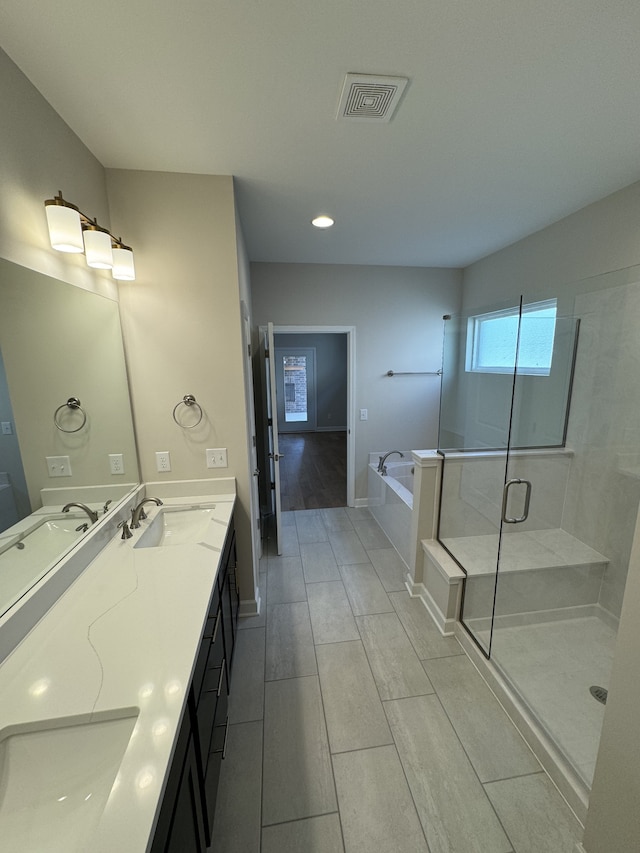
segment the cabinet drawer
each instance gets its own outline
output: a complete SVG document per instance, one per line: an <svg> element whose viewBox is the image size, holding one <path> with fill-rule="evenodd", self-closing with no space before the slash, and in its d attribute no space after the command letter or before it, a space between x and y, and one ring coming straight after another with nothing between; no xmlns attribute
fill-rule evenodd
<svg viewBox="0 0 640 853"><path fill-rule="evenodd" d="M222 760L226 757L226 752L229 721L225 701L224 710L219 723L217 715L211 745L205 777L204 791L205 795L205 822L208 833L208 843L211 843L213 823L215 812L215 806Z"/></svg>
<svg viewBox="0 0 640 853"><path fill-rule="evenodd" d="M236 543L235 530L232 528L227 535L224 546L220 562L220 569L218 577L220 589L224 583L226 573L229 567L235 567L236 561Z"/></svg>
<svg viewBox="0 0 640 853"><path fill-rule="evenodd" d="M223 656L222 624L223 620L223 613L219 603L219 597L217 597L218 607L215 617L208 617L207 624L211 621L211 631L208 637L203 637L193 677L193 687L197 705L200 698L207 673L214 666L219 666L216 655Z"/></svg>
<svg viewBox="0 0 640 853"><path fill-rule="evenodd" d="M217 612L219 608L220 598L220 594L217 583L215 584L213 590L206 623L203 634L203 639L211 639L215 630L215 620Z"/></svg>

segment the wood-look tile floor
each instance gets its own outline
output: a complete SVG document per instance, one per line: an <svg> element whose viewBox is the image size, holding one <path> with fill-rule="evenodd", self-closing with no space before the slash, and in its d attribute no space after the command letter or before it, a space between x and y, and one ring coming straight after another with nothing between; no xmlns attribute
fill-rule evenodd
<svg viewBox="0 0 640 853"><path fill-rule="evenodd" d="M336 507L343 507L346 503L346 431L339 432L316 432L280 433L278 437L279 449L282 458L280 462L281 503L283 511L288 511Z"/></svg>
<svg viewBox="0 0 640 853"><path fill-rule="evenodd" d="M455 639L442 637L419 599L409 597L403 583L400 558L383 535L372 541L368 527L372 519L368 510L343 507L283 513L283 553L279 557L270 542L261 563L260 585L263 608L260 615L241 620L231 684L228 749L221 774L211 853L574 853L581 827Z"/></svg>

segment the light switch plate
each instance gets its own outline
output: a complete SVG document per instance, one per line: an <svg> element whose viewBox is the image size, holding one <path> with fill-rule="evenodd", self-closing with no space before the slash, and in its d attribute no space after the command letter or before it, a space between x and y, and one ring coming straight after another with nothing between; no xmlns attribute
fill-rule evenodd
<svg viewBox="0 0 640 853"><path fill-rule="evenodd" d="M72 476L72 473L69 456L53 456L51 457L46 457L47 466L49 474L49 477L61 477Z"/></svg>
<svg viewBox="0 0 640 853"><path fill-rule="evenodd" d="M224 468L228 467L227 448L211 448L206 450L206 459L208 468Z"/></svg>
<svg viewBox="0 0 640 853"><path fill-rule="evenodd" d="M12 425L10 421L6 421L8 422L1 422L1 431L3 435L11 435L13 434Z"/></svg>

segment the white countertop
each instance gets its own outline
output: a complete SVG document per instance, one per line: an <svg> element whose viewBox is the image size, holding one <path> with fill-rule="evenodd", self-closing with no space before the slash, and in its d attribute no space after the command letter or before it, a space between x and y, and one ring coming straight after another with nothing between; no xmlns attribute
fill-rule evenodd
<svg viewBox="0 0 640 853"><path fill-rule="evenodd" d="M107 804L91 838L79 850L95 853L142 853L147 849L170 761L206 617L210 596L235 500L234 494L165 499L165 506L215 504L213 518L200 543L153 548L133 548L160 508L146 505L148 519L129 541L114 537L0 667L0 732L10 726L127 708L139 709L137 720ZM46 851L72 852L68 845L57 847L52 837ZM27 840L22 850L32 850Z"/></svg>

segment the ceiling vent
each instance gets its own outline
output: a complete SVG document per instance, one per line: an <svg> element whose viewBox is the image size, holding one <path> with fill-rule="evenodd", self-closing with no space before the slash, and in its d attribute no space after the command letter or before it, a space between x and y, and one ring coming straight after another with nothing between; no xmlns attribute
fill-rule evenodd
<svg viewBox="0 0 640 853"><path fill-rule="evenodd" d="M337 115L337 120L386 123L390 121L395 111L404 90L408 82L408 78L402 77L383 77L375 75L348 73L345 78Z"/></svg>

